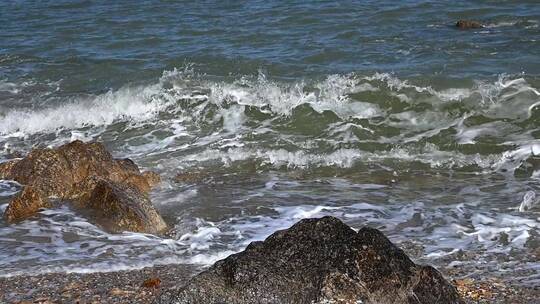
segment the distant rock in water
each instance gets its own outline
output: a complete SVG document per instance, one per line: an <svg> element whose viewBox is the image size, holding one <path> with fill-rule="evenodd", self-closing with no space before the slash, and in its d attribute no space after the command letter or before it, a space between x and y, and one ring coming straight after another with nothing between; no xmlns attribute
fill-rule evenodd
<svg viewBox="0 0 540 304"><path fill-rule="evenodd" d="M98 212L103 219L108 219L108 226L114 231L129 230L154 233L164 229L166 225L149 200L147 194L153 185L159 182L159 175L152 172L141 173L137 165L128 159L114 159L102 143L85 143L81 141L75 141L53 149L35 149L22 159L8 161L0 164L0 179L14 180L24 185L23 190L15 196L7 208L4 215L8 222L15 222L33 215L41 208L49 207L48 198L53 197L74 202L77 207L88 208Z"/></svg>
<svg viewBox="0 0 540 304"><path fill-rule="evenodd" d="M270 236L263 242L253 242L244 251L217 262L209 269L194 277L186 286L182 287L171 295L164 295L157 303L238 303L426 303L463 303L456 290L435 268L417 265L410 260L405 253L394 245L378 230L365 227L356 232L335 217L324 217L319 219L303 219L288 229L276 232Z"/></svg>
<svg viewBox="0 0 540 304"><path fill-rule="evenodd" d="M481 22L472 20L459 20L458 22L457 20L456 27L457 27L461 29L466 29L483 28L484 26Z"/></svg>

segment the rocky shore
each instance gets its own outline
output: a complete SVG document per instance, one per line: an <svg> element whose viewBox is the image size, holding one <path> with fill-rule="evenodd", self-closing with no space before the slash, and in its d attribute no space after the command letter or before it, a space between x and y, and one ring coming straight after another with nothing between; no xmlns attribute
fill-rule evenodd
<svg viewBox="0 0 540 304"><path fill-rule="evenodd" d="M5 278L0 278L0 303L39 303L43 304L60 303L137 303L141 304L152 303L164 295L169 296L176 291L176 284L183 281L187 282L191 277L190 273L196 270L187 266L177 265L168 265L146 268L138 270L101 273L77 274L54 273L31 276L20 276ZM452 281L465 302L469 304L478 303L486 304L497 303L528 304L537 303L537 299L540 298L540 289L536 288L508 285L503 282L488 279L483 281L457 279ZM160 284L155 286L144 286L145 281L151 280L159 277Z"/></svg>
<svg viewBox="0 0 540 304"><path fill-rule="evenodd" d="M379 230L362 226L357 232L336 217L326 216L321 218L303 219L287 229L276 231L265 240L251 243L241 252L231 255L202 271L187 265L159 266L132 271L80 274L57 273L0 278L0 303L190 303L232 303L236 304L259 303L382 303L424 304L433 303L449 304L470 303L533 303L540 295L540 289L510 286L495 280L477 281L462 278L468 276L465 268L454 281L433 267L414 263L404 251L396 246ZM13 198L4 215L9 223L33 216L38 209L49 207L49 199L58 198L95 213L99 225L112 232L128 230L160 233L167 226L148 198L147 193L160 178L151 173L142 173L132 161L113 159L103 146L97 143L87 144L77 141L57 148L33 150L27 157L0 164L0 178L17 180L24 188ZM105 225L98 219L107 219Z"/></svg>
<svg viewBox="0 0 540 304"><path fill-rule="evenodd" d="M535 303L540 295L540 289L508 285L496 279L477 280L460 278L467 275L467 269L453 270L452 275L459 277L449 281L450 274L442 274L433 268L414 264L403 251L395 246L376 229L363 228L356 232L334 217L302 220L290 228L275 233L262 242L251 243L244 251L217 262L205 271L189 265L164 265L129 271L77 274L56 273L0 278L0 303L518 303Z"/></svg>

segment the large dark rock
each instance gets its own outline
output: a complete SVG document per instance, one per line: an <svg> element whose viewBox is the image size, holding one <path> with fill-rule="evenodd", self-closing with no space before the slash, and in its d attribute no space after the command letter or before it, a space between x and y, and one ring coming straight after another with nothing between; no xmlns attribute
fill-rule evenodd
<svg viewBox="0 0 540 304"><path fill-rule="evenodd" d="M244 251L217 262L212 267L193 278L189 283L170 296L164 295L158 303L337 303L462 303L456 289L433 267L417 265L410 260L405 253L390 242L380 231L370 228L361 228L358 233L334 217L325 217L318 219L307 219L299 222L288 229L274 233L263 242L253 242Z"/></svg>
<svg viewBox="0 0 540 304"><path fill-rule="evenodd" d="M52 197L75 202L78 207L89 208L102 208L106 210L116 210L120 200L123 206L130 206L138 211L123 219L122 223L114 224L114 219L119 218L117 214L100 213L103 218L110 217L110 226L115 231L137 227L134 231L149 232L154 232L163 228L163 221L148 199L147 194L155 184L159 183L159 175L152 172L146 172L142 173L134 162L128 159L114 159L102 143L85 143L81 141L74 141L54 149L46 148L33 150L24 158L5 162L0 164L0 179L16 180L26 188L10 204L6 210L5 217L10 222L21 220L32 215L41 208L48 206L47 199ZM95 196L95 190L100 182L108 182L115 187L114 196L103 195ZM150 218L156 220L145 225L141 225ZM25 194L29 186L32 191L32 196ZM135 221L132 225L126 223L127 219ZM99 196L104 200L97 203ZM137 221L134 216L141 216ZM91 196L93 203L89 204ZM28 196L32 200L25 200Z"/></svg>

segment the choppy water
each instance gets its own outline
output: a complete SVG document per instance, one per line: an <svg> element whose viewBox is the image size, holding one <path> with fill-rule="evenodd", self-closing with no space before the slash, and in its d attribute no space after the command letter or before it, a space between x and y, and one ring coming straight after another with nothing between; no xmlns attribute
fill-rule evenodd
<svg viewBox="0 0 540 304"><path fill-rule="evenodd" d="M151 197L169 223L175 226L176 236L172 239L133 233L110 235L65 206L43 211L38 217L9 226L0 218L0 276L53 271L103 271L134 268L167 263L184 263L205 266L305 217L335 215L356 228L367 225L382 229L393 241L408 249L415 259L447 269L459 267L477 276L495 276L525 284L540 284L540 85L540 5L535 1L455 1L451 3L410 1L320 2L316 4L288 1L205 2L133 1L19 1L0 4L0 159L8 159L14 150L26 152L34 146L54 146L76 139L103 141L116 157L129 157L144 168L158 171L165 179ZM484 20L488 27L469 31L456 30L452 25L460 17ZM21 186L4 180L0 184L1 210ZM178 173L186 177L175 182Z"/></svg>

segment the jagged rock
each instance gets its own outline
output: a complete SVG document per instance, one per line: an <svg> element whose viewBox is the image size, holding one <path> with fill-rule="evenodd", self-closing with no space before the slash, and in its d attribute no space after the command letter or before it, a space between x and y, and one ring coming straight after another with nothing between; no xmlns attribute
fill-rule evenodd
<svg viewBox="0 0 540 304"><path fill-rule="evenodd" d="M50 207L50 203L39 193L35 189L30 186L26 186L14 197L10 203L5 211L4 216L8 223L16 222L17 220L25 218L31 216L41 209Z"/></svg>
<svg viewBox="0 0 540 304"><path fill-rule="evenodd" d="M85 143L81 141L74 141L54 149L46 148L33 150L23 159L8 161L0 164L0 178L13 180L30 187L41 196L41 200L45 201L50 197L73 201L80 207L89 207L88 201L93 194L95 187L102 181L109 181L119 189L126 189L127 193L122 196L118 193L116 197L123 197L124 202L129 198L134 200L130 204L152 205L146 195L159 180L159 175L152 172L141 173L136 164L129 159L114 159L102 143ZM40 208L34 208L34 203L30 202L19 206L29 206L27 212L18 212L10 216L11 220L18 220L30 216ZM156 215L163 221L153 207L140 209L137 215L152 217ZM122 224L117 227L128 227L128 225ZM156 226L146 232L155 231ZM108 202L102 202L102 206L106 206ZM151 214L141 214L146 210ZM107 217L107 213L102 215Z"/></svg>
<svg viewBox="0 0 540 304"><path fill-rule="evenodd" d="M101 220L101 224L113 232L128 231L154 233L159 233L166 229L167 225L152 204L148 197L137 188L129 185L121 184L105 180L99 180L91 195L87 206L98 214L97 218Z"/></svg>
<svg viewBox="0 0 540 304"><path fill-rule="evenodd" d="M434 267L415 265L405 253L394 245L378 230L365 227L356 232L336 218L325 217L318 219L310 219L302 220L288 229L276 232L270 236L263 242L253 242L244 251L217 262L210 268L198 275L172 295L165 294L158 302L163 303L370 303L462 303L456 290Z"/></svg>
<svg viewBox="0 0 540 304"><path fill-rule="evenodd" d="M484 26L481 22L472 20L460 20L456 22L456 27L457 27L461 29L466 29L483 28Z"/></svg>

